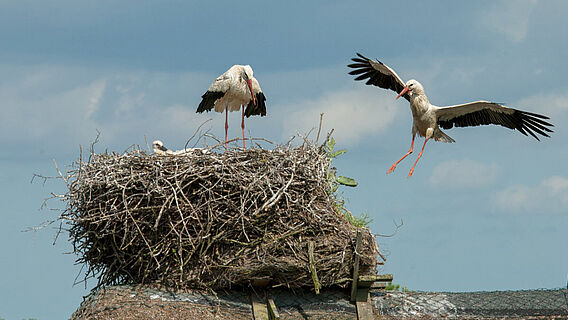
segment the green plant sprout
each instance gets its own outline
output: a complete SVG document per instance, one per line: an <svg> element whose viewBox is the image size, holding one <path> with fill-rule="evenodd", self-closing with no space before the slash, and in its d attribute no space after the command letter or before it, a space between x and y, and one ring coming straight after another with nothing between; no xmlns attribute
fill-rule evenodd
<svg viewBox="0 0 568 320"><path fill-rule="evenodd" d="M393 282L389 282L385 288L385 291L396 291L409 292L409 290L404 286L400 287L400 285L396 284L391 283Z"/></svg>
<svg viewBox="0 0 568 320"><path fill-rule="evenodd" d="M337 169L331 165L331 162L339 156L347 152L346 149L335 150L336 142L332 136L328 141L324 148L327 155L331 160L327 170L327 176L329 184L329 194L336 194L339 186L340 185L351 187L356 187L358 184L353 178L337 175ZM344 214L347 220L354 226L358 228L367 228L373 220L370 216L363 212L360 216L354 216L350 211L345 208L345 200L338 200L336 195L334 204L337 211Z"/></svg>

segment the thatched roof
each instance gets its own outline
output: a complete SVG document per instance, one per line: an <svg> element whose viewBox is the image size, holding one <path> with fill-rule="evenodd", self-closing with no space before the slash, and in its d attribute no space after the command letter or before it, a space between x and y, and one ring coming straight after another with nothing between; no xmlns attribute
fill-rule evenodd
<svg viewBox="0 0 568 320"><path fill-rule="evenodd" d="M75 320L118 319L122 320L153 319L178 319L209 320L218 319L249 320L253 318L250 294L264 298L265 293L261 288L254 291L243 291L219 292L215 295L197 290L187 290L174 292L150 286L115 286L93 292L73 315L71 319ZM356 319L355 306L349 303L345 290L327 290L320 295L300 290L291 291L278 289L269 291L269 296L276 301L281 319L291 319L338 320Z"/></svg>
<svg viewBox="0 0 568 320"><path fill-rule="evenodd" d="M198 320L221 319L252 319L251 297L265 297L273 299L282 320L289 319L338 320L357 319L355 306L349 302L349 295L346 290L328 289L317 295L310 291L296 290L256 290L220 292L215 295L197 290L171 291L149 286L115 286L93 292L73 315L72 320L93 319L191 319ZM497 291L489 292L409 292L375 291L371 292L370 298L374 319L460 319L464 320L481 319L514 319L518 320L531 319L567 319L568 311L566 304L567 289L550 290Z"/></svg>

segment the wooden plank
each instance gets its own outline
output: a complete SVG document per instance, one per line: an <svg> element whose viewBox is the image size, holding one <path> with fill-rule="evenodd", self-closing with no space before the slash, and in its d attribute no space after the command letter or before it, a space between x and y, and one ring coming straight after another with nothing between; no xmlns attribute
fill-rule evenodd
<svg viewBox="0 0 568 320"><path fill-rule="evenodd" d="M373 320L373 315L372 306L369 302L369 287L365 288L359 288L357 291L356 302L357 320Z"/></svg>
<svg viewBox="0 0 568 320"><path fill-rule="evenodd" d="M369 287L374 283L377 281L377 277L374 275L360 275L358 279L358 287Z"/></svg>
<svg viewBox="0 0 568 320"><path fill-rule="evenodd" d="M314 255L314 245L313 241L308 241L308 246L309 267L311 273L315 291L315 292L317 296L320 292L321 285L318 278L315 266Z"/></svg>
<svg viewBox="0 0 568 320"><path fill-rule="evenodd" d="M355 301L356 297L357 288L359 272L359 260L360 258L359 253L361 245L362 237L362 233L360 229L357 232L356 244L355 248L354 257L353 276L351 292L351 301Z"/></svg>
<svg viewBox="0 0 568 320"><path fill-rule="evenodd" d="M370 286L370 290L383 290L387 287L387 283L385 282L375 282Z"/></svg>
<svg viewBox="0 0 568 320"><path fill-rule="evenodd" d="M370 287L374 282L381 281L392 281L393 277L392 274L387 274L385 275L360 275L358 279L358 286L361 287Z"/></svg>
<svg viewBox="0 0 568 320"><path fill-rule="evenodd" d="M253 319L256 320L270 320L268 312L267 304L259 297L254 293L252 293L251 296L251 300L253 315Z"/></svg>
<svg viewBox="0 0 568 320"><path fill-rule="evenodd" d="M271 320L280 320L280 317L277 309L273 299L268 299L268 303L267 303L269 315Z"/></svg>
<svg viewBox="0 0 568 320"><path fill-rule="evenodd" d="M368 287L366 288L359 288L357 291L356 297L355 301L360 302L367 302L369 298L369 289Z"/></svg>
<svg viewBox="0 0 568 320"><path fill-rule="evenodd" d="M374 319L372 307L370 303L368 302L362 302L358 301L356 303L357 319L360 320L372 320Z"/></svg>
<svg viewBox="0 0 568 320"><path fill-rule="evenodd" d="M379 275L375 276L377 277L376 281L383 281L392 282L393 280L393 274L384 274L383 275Z"/></svg>

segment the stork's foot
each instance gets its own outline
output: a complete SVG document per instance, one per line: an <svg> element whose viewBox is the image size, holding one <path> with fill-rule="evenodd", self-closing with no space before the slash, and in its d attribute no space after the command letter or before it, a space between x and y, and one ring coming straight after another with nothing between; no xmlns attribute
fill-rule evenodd
<svg viewBox="0 0 568 320"><path fill-rule="evenodd" d="M390 168L386 173L388 174L394 172L396 168L396 164L393 164Z"/></svg>
<svg viewBox="0 0 568 320"><path fill-rule="evenodd" d="M414 168L412 168L409 173L408 176L409 179L413 174L414 170Z"/></svg>

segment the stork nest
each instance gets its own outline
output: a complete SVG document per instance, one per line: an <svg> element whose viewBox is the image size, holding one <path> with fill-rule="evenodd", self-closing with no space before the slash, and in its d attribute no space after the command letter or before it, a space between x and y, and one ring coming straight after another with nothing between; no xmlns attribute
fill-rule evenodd
<svg viewBox="0 0 568 320"><path fill-rule="evenodd" d="M315 287L309 264L308 243L313 242L314 265L320 284L324 287L335 285L345 286L351 277L357 228L348 222L333 193L328 174L331 160L324 148L306 144L299 147L277 147L273 150L257 148L220 153L195 151L173 156L158 156L136 150L121 154L91 154L88 161L76 160L63 176L69 190L59 197L67 204L59 218L71 237L78 263L87 266L85 277L98 277L98 286L126 283L157 283L181 289L190 288L228 289L233 286L245 286L255 279L267 279L272 286ZM378 249L374 236L365 228L360 253L360 274L375 274Z"/></svg>

